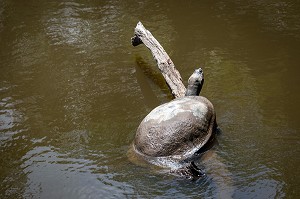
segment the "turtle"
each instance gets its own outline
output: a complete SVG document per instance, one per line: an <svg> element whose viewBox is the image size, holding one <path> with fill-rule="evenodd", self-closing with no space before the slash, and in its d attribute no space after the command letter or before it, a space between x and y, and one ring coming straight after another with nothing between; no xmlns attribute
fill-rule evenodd
<svg viewBox="0 0 300 199"><path fill-rule="evenodd" d="M199 95L204 83L204 77L203 70L200 68L194 71L194 72L188 80L188 84L185 96L174 99L155 108L144 118L138 127L133 142L132 147L135 154L139 157L154 165L165 168L169 168L169 172L190 178L198 178L204 175L202 170L196 166L195 161L203 151L214 139L217 127L216 118L216 114L212 103L206 98Z"/></svg>

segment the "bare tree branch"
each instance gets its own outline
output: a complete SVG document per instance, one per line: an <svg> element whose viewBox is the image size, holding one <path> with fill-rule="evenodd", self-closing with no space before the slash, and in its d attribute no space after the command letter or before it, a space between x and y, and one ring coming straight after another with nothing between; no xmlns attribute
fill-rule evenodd
<svg viewBox="0 0 300 199"><path fill-rule="evenodd" d="M149 31L145 29L145 28L141 22L138 22L134 32L135 36L133 37L132 38L132 46L136 46L140 44L144 44L151 52L153 56L157 63L157 65L162 74L166 81L166 82L175 98L182 97L185 95L186 89L182 81L180 74L176 68L173 62L160 44L152 35Z"/></svg>

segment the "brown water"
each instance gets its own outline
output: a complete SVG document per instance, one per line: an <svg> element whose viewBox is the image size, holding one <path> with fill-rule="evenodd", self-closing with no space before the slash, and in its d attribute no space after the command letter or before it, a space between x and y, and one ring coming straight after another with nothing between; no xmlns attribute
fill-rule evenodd
<svg viewBox="0 0 300 199"><path fill-rule="evenodd" d="M300 77L300 5L299 1L172 1L33 1L1 0L0 5L0 178L1 185L0 198L210 198L300 198L300 173ZM140 20L152 32L170 55L186 83L188 78L195 68L201 66L205 73L205 83L201 94L211 100L216 110L218 123L223 132L218 138L219 143L211 157L204 160L202 165L207 175L196 182L185 180L150 170L146 167L135 165L128 160L126 153L142 118L154 107L171 99L168 89L150 53L145 46L132 47L130 41L135 25Z"/></svg>

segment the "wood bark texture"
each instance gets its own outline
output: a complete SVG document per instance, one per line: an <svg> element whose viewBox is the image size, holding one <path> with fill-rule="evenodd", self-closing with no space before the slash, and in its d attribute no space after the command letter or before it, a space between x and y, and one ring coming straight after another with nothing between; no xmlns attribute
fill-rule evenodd
<svg viewBox="0 0 300 199"><path fill-rule="evenodd" d="M180 74L176 68L173 62L160 44L153 36L150 32L151 31L146 30L142 23L138 22L134 32L135 36L132 39L132 46L136 46L143 43L151 52L153 56L153 57L156 61L157 65L172 93L172 94L175 98L182 97L185 95L186 89L182 81Z"/></svg>

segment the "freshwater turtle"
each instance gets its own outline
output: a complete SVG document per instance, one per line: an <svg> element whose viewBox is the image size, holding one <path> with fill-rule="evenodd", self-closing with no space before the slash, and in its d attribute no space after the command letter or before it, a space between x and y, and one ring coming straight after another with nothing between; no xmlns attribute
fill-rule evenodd
<svg viewBox="0 0 300 199"><path fill-rule="evenodd" d="M203 174L199 168L194 163L195 158L199 158L199 154L213 139L217 125L215 113L212 103L204 97L198 96L204 83L204 77L202 69L198 68L188 80L188 86L184 97L177 98L167 103L161 105L152 110L141 122L137 130L135 138L133 142L133 150L138 156L155 165L162 167L169 168L171 172L194 178L199 177Z"/></svg>

